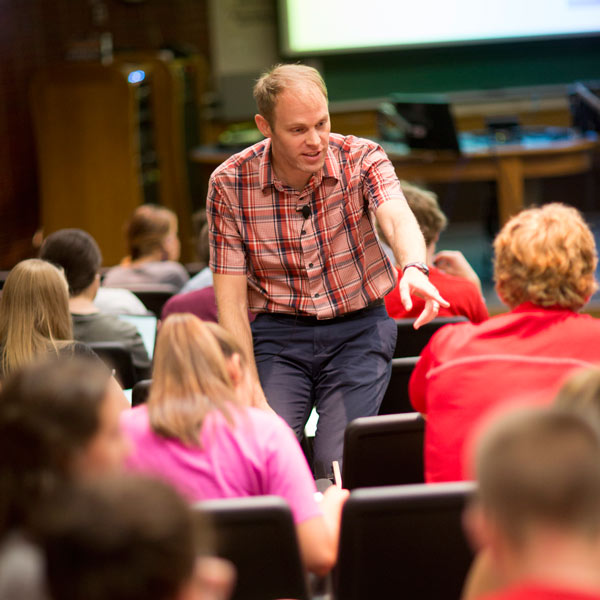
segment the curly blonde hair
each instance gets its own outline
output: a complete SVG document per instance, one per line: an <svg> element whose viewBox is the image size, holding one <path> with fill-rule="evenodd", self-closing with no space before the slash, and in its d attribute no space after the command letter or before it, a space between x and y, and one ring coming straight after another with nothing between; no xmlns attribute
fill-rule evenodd
<svg viewBox="0 0 600 600"><path fill-rule="evenodd" d="M553 203L540 207L524 210L507 222L494 241L494 275L497 293L506 304L513 308L525 302L530 302L543 307L557 306L577 310L584 306L597 287L594 275L597 263L597 256L594 237L581 215L575 208L557 203Z"/></svg>

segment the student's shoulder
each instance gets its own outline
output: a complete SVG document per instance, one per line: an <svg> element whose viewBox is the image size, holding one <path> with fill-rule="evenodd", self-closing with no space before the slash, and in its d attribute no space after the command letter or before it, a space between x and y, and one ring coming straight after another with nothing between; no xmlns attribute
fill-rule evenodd
<svg viewBox="0 0 600 600"><path fill-rule="evenodd" d="M481 334L481 327L488 322L475 324L469 321L455 323L450 323L443 326L434 333L431 338L428 345L434 353L440 351L453 353L454 349L459 348L467 344L474 338Z"/></svg>
<svg viewBox="0 0 600 600"><path fill-rule="evenodd" d="M140 405L123 411L120 416L120 421L121 427L131 434L133 433L142 434L150 432L149 419L146 404Z"/></svg>
<svg viewBox="0 0 600 600"><path fill-rule="evenodd" d="M264 435L272 434L277 435L288 435L291 431L289 425L278 415L273 412L253 407L248 407L245 411L247 417L252 423Z"/></svg>

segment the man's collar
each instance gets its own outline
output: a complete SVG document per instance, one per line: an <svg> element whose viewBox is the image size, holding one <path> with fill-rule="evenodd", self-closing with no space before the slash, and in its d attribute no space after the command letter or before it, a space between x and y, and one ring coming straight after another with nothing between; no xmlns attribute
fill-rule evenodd
<svg viewBox="0 0 600 600"><path fill-rule="evenodd" d="M274 185L274 175L270 158L271 138L267 138L263 141L265 142L259 168L259 182L260 188L264 191L267 186Z"/></svg>

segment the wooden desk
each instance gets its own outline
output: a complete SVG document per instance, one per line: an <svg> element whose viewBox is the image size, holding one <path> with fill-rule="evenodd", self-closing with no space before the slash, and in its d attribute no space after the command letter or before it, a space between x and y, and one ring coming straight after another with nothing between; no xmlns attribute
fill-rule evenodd
<svg viewBox="0 0 600 600"><path fill-rule="evenodd" d="M459 156L450 152L432 152L425 151L397 154L389 146L386 150L395 167L399 178L411 181L436 182L475 181L495 181L496 185L499 217L501 225L524 207L524 183L526 179L554 177L587 173L592 167L594 150L598 147L598 141L584 138L575 138L567 140L549 141L542 145L528 146L519 144L499 145L482 150L467 152Z"/></svg>
<svg viewBox="0 0 600 600"><path fill-rule="evenodd" d="M495 146L491 148L466 152L459 156L450 152L439 151L397 152L392 145L383 145L395 167L399 178L411 181L434 182L477 181L492 181L496 182L499 216L501 225L524 207L524 183L526 179L554 177L586 173L592 168L594 150L600 146L597 140L582 138L573 138L568 140L549 141L541 145L529 146L520 144ZM232 154L228 151L212 146L202 146L191 150L191 160L212 170Z"/></svg>

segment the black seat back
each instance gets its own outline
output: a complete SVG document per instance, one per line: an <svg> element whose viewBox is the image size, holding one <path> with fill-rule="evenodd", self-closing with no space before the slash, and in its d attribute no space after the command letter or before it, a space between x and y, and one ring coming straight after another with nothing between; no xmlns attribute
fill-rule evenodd
<svg viewBox="0 0 600 600"><path fill-rule="evenodd" d="M379 411L379 415L402 413L413 412L414 410L410 402L408 389L410 377L419 358L417 355L412 357L396 358L392 359L392 368L390 381L383 398Z"/></svg>
<svg viewBox="0 0 600 600"><path fill-rule="evenodd" d="M419 356L431 337L437 330L446 325L464 322L468 322L467 318L463 316L456 316L452 317L439 317L422 326L416 331L413 326L415 319L396 319L398 333L394 355L395 358L404 357Z"/></svg>
<svg viewBox="0 0 600 600"><path fill-rule="evenodd" d="M91 342L86 344L103 360L108 367L115 370L115 377L124 389L132 389L136 382L136 375L131 351L119 342Z"/></svg>
<svg viewBox="0 0 600 600"><path fill-rule="evenodd" d="M345 488L352 490L361 487L408 484L424 482L423 452L424 430L424 419L417 413L399 414L358 418L349 423L345 432L342 482Z"/></svg>
<svg viewBox="0 0 600 600"><path fill-rule="evenodd" d="M216 555L232 562L238 572L232 600L261 600L281 598L308 599L307 584L300 557L295 528L289 506L282 498L273 496L257 496L251 497L204 501L195 506L208 515L213 524L216 534Z"/></svg>
<svg viewBox="0 0 600 600"><path fill-rule="evenodd" d="M337 579L337 600L365 600L375 598L407 598L425 600L458 600L473 555L462 531L462 515L465 504L476 488L472 482L450 483L361 489L352 492L343 509Z"/></svg>
<svg viewBox="0 0 600 600"><path fill-rule="evenodd" d="M132 391L132 408L142 404L146 403L150 392L150 387L152 383L152 379L145 379L139 381L133 386Z"/></svg>

